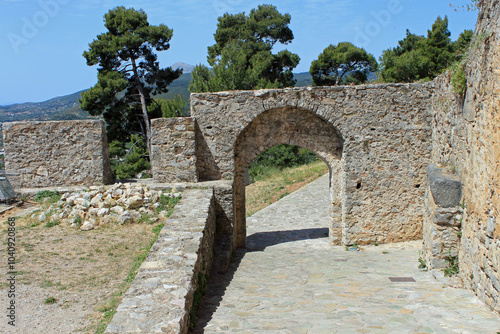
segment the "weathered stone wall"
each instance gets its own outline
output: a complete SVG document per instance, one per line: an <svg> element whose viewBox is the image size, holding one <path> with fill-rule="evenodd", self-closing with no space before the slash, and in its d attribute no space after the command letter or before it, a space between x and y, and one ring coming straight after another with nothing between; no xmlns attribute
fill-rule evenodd
<svg viewBox="0 0 500 334"><path fill-rule="evenodd" d="M481 8L473 42L467 61L466 74L468 79L467 92L463 103L452 91L448 75L443 75L436 80L436 94L434 98L433 146L432 155L433 161L447 165L454 169L462 180L464 208L459 256L460 274L466 285L472 289L489 305L500 313L499 293L500 289L499 277L500 269L500 226L499 222L500 199L500 50L500 2L492 0L481 1Z"/></svg>
<svg viewBox="0 0 500 334"><path fill-rule="evenodd" d="M158 118L151 121L152 134L151 143L152 148L151 161L153 177L160 182L197 182L198 179L196 165L197 160L196 156L195 125L195 120L190 117L179 117L177 118Z"/></svg>
<svg viewBox="0 0 500 334"><path fill-rule="evenodd" d="M80 121L17 122L2 123L5 155L5 164L6 172L13 175L9 179L14 188L44 187L55 186L86 185L108 183L112 181L107 140L103 122L99 120L84 120Z"/></svg>
<svg viewBox="0 0 500 334"><path fill-rule="evenodd" d="M428 177L425 198L424 197L425 209L425 213L423 225L423 257L428 269L441 269L450 265L450 258L454 258L458 256L462 215L462 210L459 204L462 198L462 184L457 176L446 171L445 168L430 164L427 170Z"/></svg>
<svg viewBox="0 0 500 334"><path fill-rule="evenodd" d="M330 157L336 157L336 166L331 165L332 173L332 207L332 215L339 216L341 211L342 223L332 220L331 229L335 231L342 230L343 242L347 244L357 243L390 242L422 238L423 205L422 200L425 189L425 169L430 159L431 146L430 109L430 99L432 91L430 85L412 84L386 84L357 86L292 88L286 89L191 94L192 117L196 118L199 131L197 142L198 171L200 180L215 179L234 179L235 224L237 229L244 228L244 224L238 224L238 219L243 220L244 216L237 203L244 201L244 190L239 179L241 170L259 153L273 145L284 143L310 148L328 162ZM315 133L316 119L320 119L329 129L330 134L335 133L329 147L322 144L322 133ZM292 123L286 114L298 116L301 122ZM261 115L266 118L267 124L252 125L254 121L259 122ZM285 132L292 128L296 130L295 136ZM246 232L240 230L240 236Z"/></svg>
<svg viewBox="0 0 500 334"><path fill-rule="evenodd" d="M149 255L141 266L137 275L131 286L125 295L105 333L187 333L189 328L190 312L193 306L193 298L199 289L204 289L213 261L213 254L214 238L216 227L216 214L213 190L195 189L184 191L182 201L177 204L172 215L167 221Z"/></svg>

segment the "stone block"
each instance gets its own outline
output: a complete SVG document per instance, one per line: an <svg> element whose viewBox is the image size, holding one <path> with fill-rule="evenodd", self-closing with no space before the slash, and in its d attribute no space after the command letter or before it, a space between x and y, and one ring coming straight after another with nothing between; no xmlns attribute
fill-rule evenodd
<svg viewBox="0 0 500 334"><path fill-rule="evenodd" d="M453 207L458 205L462 197L462 184L458 176L447 173L441 168L433 164L429 164L427 170L428 184L430 188L433 199L437 206L445 208Z"/></svg>

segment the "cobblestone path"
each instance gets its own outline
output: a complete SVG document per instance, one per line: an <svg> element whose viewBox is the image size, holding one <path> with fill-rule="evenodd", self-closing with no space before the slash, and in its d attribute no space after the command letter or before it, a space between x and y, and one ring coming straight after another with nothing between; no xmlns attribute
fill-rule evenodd
<svg viewBox="0 0 500 334"><path fill-rule="evenodd" d="M211 283L194 332L201 333L412 333L497 333L500 329L500 318L488 310L486 306L467 290L451 288L435 280L428 272L420 271L417 267L421 242L414 242L362 247L362 251L346 251L344 247L328 245L328 177L324 176L308 186L297 191L247 219L248 231L247 249L239 251L229 272L219 277ZM392 282L388 277L412 277L416 282Z"/></svg>

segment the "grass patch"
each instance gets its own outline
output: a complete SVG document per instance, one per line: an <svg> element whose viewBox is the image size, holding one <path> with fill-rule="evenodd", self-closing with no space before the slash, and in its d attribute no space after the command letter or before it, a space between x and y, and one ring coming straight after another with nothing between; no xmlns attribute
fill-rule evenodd
<svg viewBox="0 0 500 334"><path fill-rule="evenodd" d="M44 300L44 304L48 305L53 304L57 302L57 299L54 297L49 297Z"/></svg>
<svg viewBox="0 0 500 334"><path fill-rule="evenodd" d="M38 192L35 196L34 201L41 203L43 202L54 203L60 200L60 199L62 195L58 192L56 191L45 190Z"/></svg>
<svg viewBox="0 0 500 334"><path fill-rule="evenodd" d="M53 221L46 223L44 226L44 227L49 228L59 225L60 225L60 221Z"/></svg>
<svg viewBox="0 0 500 334"><path fill-rule="evenodd" d="M160 232L164 225L163 223L162 223L155 226L152 230L154 236L147 246L141 250L126 278L119 288L117 292L112 295L114 296L97 310L104 313L102 318L95 332L97 334L102 334L106 330L107 326L111 321L123 297L123 295L129 288L131 284L135 278L140 267L146 258L149 253L151 248L158 238Z"/></svg>
<svg viewBox="0 0 500 334"><path fill-rule="evenodd" d="M299 167L286 168L282 170L277 168L266 170L266 173L259 176L259 180L246 187L246 207L247 217L275 202L281 198L304 186L309 183L328 172L328 167L323 161L319 160Z"/></svg>

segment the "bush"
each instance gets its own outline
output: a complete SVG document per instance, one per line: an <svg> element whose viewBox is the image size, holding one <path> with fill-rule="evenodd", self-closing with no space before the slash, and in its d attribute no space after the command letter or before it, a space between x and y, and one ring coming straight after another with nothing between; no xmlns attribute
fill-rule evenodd
<svg viewBox="0 0 500 334"><path fill-rule="evenodd" d="M317 155L307 149L296 146L282 144L273 147L262 153L250 164L249 169L250 182L254 182L277 170L282 170L285 168L303 165L318 160Z"/></svg>

